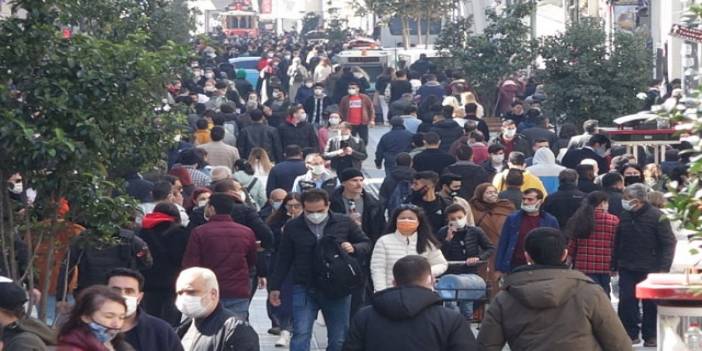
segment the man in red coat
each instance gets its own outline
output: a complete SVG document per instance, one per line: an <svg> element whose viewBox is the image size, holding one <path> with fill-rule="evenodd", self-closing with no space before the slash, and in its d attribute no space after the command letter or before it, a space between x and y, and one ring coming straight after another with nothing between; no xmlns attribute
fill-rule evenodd
<svg viewBox="0 0 702 351"><path fill-rule="evenodd" d="M339 104L339 112L343 121L348 122L352 127L352 136L358 136L363 140L365 145L368 145L368 130L369 124L372 128L375 123L375 113L372 100L367 95L360 93L360 88L357 82L349 82L348 94L342 98Z"/></svg>
<svg viewBox="0 0 702 351"><path fill-rule="evenodd" d="M257 246L254 232L249 228L234 222L230 216L235 203L234 198L224 193L216 193L211 196L205 210L205 217L209 218L209 222L194 229L191 233L182 262L183 268L198 266L208 268L215 272L220 288L221 304L243 320L248 319L248 312L251 282L250 277L250 272L256 261Z"/></svg>

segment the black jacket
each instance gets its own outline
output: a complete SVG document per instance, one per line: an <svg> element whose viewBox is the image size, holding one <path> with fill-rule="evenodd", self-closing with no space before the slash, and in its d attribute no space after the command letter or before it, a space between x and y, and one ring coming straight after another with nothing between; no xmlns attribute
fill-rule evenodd
<svg viewBox="0 0 702 351"><path fill-rule="evenodd" d="M267 197L275 189L280 188L288 192L292 190L294 182L297 177L306 173L307 169L303 160L301 159L289 159L275 165L271 170L267 181L266 190Z"/></svg>
<svg viewBox="0 0 702 351"><path fill-rule="evenodd" d="M567 222L579 207L587 195L578 189L575 185L565 184L561 184L556 192L550 195L546 198L542 207L544 211L554 216L558 220L560 228L565 228Z"/></svg>
<svg viewBox="0 0 702 351"><path fill-rule="evenodd" d="M580 164L582 160L587 159L591 159L595 160L598 164L599 174L605 174L609 169L609 165L605 159L597 154L595 151L588 147L584 147L579 149L572 149L566 152L562 160L561 165L570 169L574 169Z"/></svg>
<svg viewBox="0 0 702 351"><path fill-rule="evenodd" d="M213 313L201 320L195 320L195 324L199 334L193 346L189 351L223 351L227 350L248 351L258 351L260 348L258 335L252 327L245 322L240 321L235 318L233 313L224 308L219 304ZM190 318L177 328L177 334L182 339L185 335L193 322Z"/></svg>
<svg viewBox="0 0 702 351"><path fill-rule="evenodd" d="M153 259L153 264L149 269L142 270L145 280L144 291L151 292L157 291L168 292L175 292L175 285L177 277L181 270L181 263L189 237L189 233L185 228L180 225L169 223L162 223L151 229L141 229L138 235L148 246L151 252Z"/></svg>
<svg viewBox="0 0 702 351"><path fill-rule="evenodd" d="M239 150L241 158L248 159L250 153L253 148L258 147L264 148L273 162L279 162L283 160L283 153L280 138L277 129L262 123L254 123L249 126L244 128L241 132L237 140L237 146Z"/></svg>
<svg viewBox="0 0 702 351"><path fill-rule="evenodd" d="M595 191L601 191L602 187L599 185L594 183L594 181L582 178L580 178L578 182L578 189L583 192L587 194L588 194Z"/></svg>
<svg viewBox="0 0 702 351"><path fill-rule="evenodd" d="M527 157L532 156L533 152L533 149L526 138L526 137L520 134L516 134L513 140L513 146L512 151L518 151L523 153ZM502 133L501 133L490 141L488 146L495 144L500 144L504 145L505 144L502 139ZM505 150L505 160L507 160L509 156Z"/></svg>
<svg viewBox="0 0 702 351"><path fill-rule="evenodd" d="M451 145L457 140L464 135L464 130L458 123L451 119L447 120L444 120L434 124L430 131L435 133L439 135L441 142L439 146L440 150L447 152L449 151Z"/></svg>
<svg viewBox="0 0 702 351"><path fill-rule="evenodd" d="M181 341L169 324L162 320L146 313L143 309L138 309L137 325L132 329L125 333L125 338L128 343L133 346L135 350L139 351L160 350L164 350L183 351Z"/></svg>
<svg viewBox="0 0 702 351"><path fill-rule="evenodd" d="M374 244L383 233L384 235L385 223L384 209L381 205L379 201L365 191L362 194L363 203L362 224L361 226L363 231L370 239ZM347 214L346 207L342 193L343 193L343 187L338 187L331 196L330 211L341 214Z"/></svg>
<svg viewBox="0 0 702 351"><path fill-rule="evenodd" d="M496 169L493 167L492 163L493 162L489 159L481 163L481 167L483 167L487 173L488 179L492 180L497 173L498 173ZM507 169L508 165L507 165L506 161L502 163L504 168L501 170ZM507 158L506 156L505 159Z"/></svg>
<svg viewBox="0 0 702 351"><path fill-rule="evenodd" d="M528 128L521 132L527 139L532 146L536 140L544 139L548 141L551 150L553 151L554 155L558 155L559 151L559 140L557 135L551 131L545 128L541 127L531 127L533 128Z"/></svg>
<svg viewBox="0 0 702 351"><path fill-rule="evenodd" d="M312 287L314 280L313 275L315 262L314 257L314 251L318 241L317 237L309 228L304 215L288 222L285 226L278 252L278 260L269 284L271 290L279 290L289 271L292 270L292 277L294 284L300 284ZM339 242L351 242L355 250L353 257L368 257L370 250L369 239L357 225L347 216L330 212L324 230L324 236L332 236Z"/></svg>
<svg viewBox="0 0 702 351"><path fill-rule="evenodd" d="M263 105L271 108L271 115L267 117L268 124L273 127L277 128L285 123L286 118L288 115L290 104L288 99L286 99L279 105L273 105L274 99L268 99Z"/></svg>
<svg viewBox="0 0 702 351"><path fill-rule="evenodd" d="M458 161L458 162L447 167L446 168L446 172L453 173L462 177L462 184L459 192L459 196L468 199L472 198L474 194L474 189L480 184L487 182L491 182L491 179L487 171L482 167L472 162L464 161Z"/></svg>
<svg viewBox="0 0 702 351"><path fill-rule="evenodd" d="M653 272L668 272L672 264L676 243L676 239L672 231L670 223L660 210L646 203L639 211L623 211L620 217L620 221L615 240L615 246L612 263L614 269L624 269L632 271L652 273Z"/></svg>
<svg viewBox="0 0 702 351"><path fill-rule="evenodd" d="M336 136L329 139L328 146L324 151L323 156L325 160L331 160L331 168L335 170L337 174L341 174L346 168L354 168L358 170L362 170L362 163L367 157L366 145L361 138L351 136L348 140L342 140ZM352 154L343 156L333 153L345 148L349 146L352 150Z"/></svg>
<svg viewBox="0 0 702 351"><path fill-rule="evenodd" d="M390 95L389 104L401 98L404 93L412 93L412 87L411 83L407 80L393 80L389 83L390 85Z"/></svg>
<svg viewBox="0 0 702 351"><path fill-rule="evenodd" d="M375 162L377 166L380 166L384 159L386 169L395 167L395 157L402 152L407 152L411 150L411 143L413 134L405 129L404 126L393 127L393 128L381 137L376 147L376 151Z"/></svg>
<svg viewBox="0 0 702 351"><path fill-rule="evenodd" d="M290 145L294 144L300 146L303 150L306 148L310 148L314 149L314 152L319 152L320 148L316 132L313 126L309 123L305 122L301 122L296 125L291 124L288 120L278 127L278 131L283 149Z"/></svg>
<svg viewBox="0 0 702 351"><path fill-rule="evenodd" d="M372 299L372 304L361 309L353 318L343 349L345 351L437 351L470 351L477 350L477 345L469 324L459 313L442 306L442 300L434 291L418 286L403 286L384 290L375 294Z"/></svg>
<svg viewBox="0 0 702 351"><path fill-rule="evenodd" d="M440 175L442 174L447 167L455 163L456 161L455 157L451 156L448 152L440 149L427 149L413 156L413 167L417 172L426 171L433 171Z"/></svg>
<svg viewBox="0 0 702 351"><path fill-rule="evenodd" d="M471 257L478 257L482 261L486 261L489 257L495 253L495 246L480 227L467 226L457 231L451 240L447 242L448 226L440 228L437 234L437 238L441 243L441 250L447 261L464 261ZM476 274L478 266L455 265L449 265L446 274Z"/></svg>
<svg viewBox="0 0 702 351"><path fill-rule="evenodd" d="M604 190L609 196L609 209L608 211L609 213L621 218L621 214L624 210L623 209L621 199L622 201L622 191L613 188L609 188Z"/></svg>
<svg viewBox="0 0 702 351"><path fill-rule="evenodd" d="M306 113L310 122L314 123L318 123L323 122L324 112L328 107L332 105L332 101L329 97L325 95L320 99L313 95L307 98L304 103L303 106ZM315 100L320 100L316 103L315 105ZM316 111L314 110L316 106Z"/></svg>
<svg viewBox="0 0 702 351"><path fill-rule="evenodd" d="M244 97L244 99L247 99L251 92L253 92L254 88L253 88L252 84L245 79L235 79L234 83L235 85L236 90L238 91L240 96Z"/></svg>
<svg viewBox="0 0 702 351"><path fill-rule="evenodd" d="M387 202L398 184L403 181L407 181L411 183L416 172L415 170L409 167L405 166L397 166L391 173L389 177L385 177L381 185L379 192L380 200L382 204L383 209L387 209Z"/></svg>
<svg viewBox="0 0 702 351"><path fill-rule="evenodd" d="M490 140L490 132L488 124L486 123L484 119L476 117L475 115L467 115L464 119L469 120L476 122L477 122L477 130L481 132L483 135L485 140L488 141Z"/></svg>

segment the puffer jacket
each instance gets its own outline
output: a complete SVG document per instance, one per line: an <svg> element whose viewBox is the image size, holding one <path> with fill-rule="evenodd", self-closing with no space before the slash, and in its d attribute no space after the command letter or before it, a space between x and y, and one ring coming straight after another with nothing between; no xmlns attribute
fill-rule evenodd
<svg viewBox="0 0 702 351"><path fill-rule="evenodd" d="M402 286L385 290L374 295L371 305L360 310L353 319L343 349L345 351L369 351L373 350L394 351L423 351L434 350L457 351L470 351L477 350L477 346L469 325L458 312L443 307L441 297L434 292L426 288L417 286Z"/></svg>
<svg viewBox="0 0 702 351"><path fill-rule="evenodd" d="M451 120L444 120L434 124L430 131L435 133L440 136L441 143L438 148L443 151L448 152L452 144L462 136L463 136L464 132L463 128L454 120L450 119Z"/></svg>
<svg viewBox="0 0 702 351"><path fill-rule="evenodd" d="M176 332L181 339L183 338L192 324L194 322L197 332L196 341L188 351L221 351L226 350L249 351L259 351L260 348L258 335L250 325L235 318L231 312L224 308L219 304L212 314L202 319L198 319L194 321L190 319L177 328Z"/></svg>
<svg viewBox="0 0 702 351"><path fill-rule="evenodd" d="M448 264L440 249L434 247L429 244L430 248L421 254L417 252L417 232L408 237L403 235L398 232L383 235L376 243L371 258L371 275L375 291L385 290L393 285L393 265L400 259L409 255L419 255L426 258L431 266L432 274L437 277L444 273L448 269Z"/></svg>
<svg viewBox="0 0 702 351"><path fill-rule="evenodd" d="M441 243L441 250L445 258L449 261L464 261L471 257L477 257L482 261L486 260L495 253L495 247L482 229L478 227L467 226L461 229L457 230L451 240L447 240L448 230L448 226L440 229L437 234L437 238ZM446 274L475 274L479 266L456 265L451 265L447 270Z"/></svg>
<svg viewBox="0 0 702 351"><path fill-rule="evenodd" d="M637 211L622 211L620 221L615 240L615 248L613 256L613 268L641 272L668 272L672 264L676 244L676 240L671 228L670 221L666 219L661 211L650 204L646 204Z"/></svg>
<svg viewBox="0 0 702 351"><path fill-rule="evenodd" d="M583 273L562 267L533 265L521 267L513 273L505 277L504 290L499 293L490 306L482 323L478 337L479 349L485 351L500 351L507 342L511 350L548 351L558 350L581 351L621 351L632 350L631 341L602 289Z"/></svg>

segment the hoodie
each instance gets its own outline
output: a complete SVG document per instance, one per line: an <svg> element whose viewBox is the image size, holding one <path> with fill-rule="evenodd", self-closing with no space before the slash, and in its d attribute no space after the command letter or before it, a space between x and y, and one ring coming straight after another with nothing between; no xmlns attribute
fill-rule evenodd
<svg viewBox="0 0 702 351"><path fill-rule="evenodd" d="M18 350L35 351L46 350L48 346L52 346L57 344L55 332L43 323L35 319L27 318L13 323L3 328L3 335L0 340L4 345L4 349L9 351Z"/></svg>
<svg viewBox="0 0 702 351"><path fill-rule="evenodd" d="M411 183L416 172L415 170L409 167L405 166L396 166L396 168L392 170L389 177L385 177L383 181L379 190L379 197L384 209L387 205L387 202L390 198L394 190L401 181L406 181Z"/></svg>
<svg viewBox="0 0 702 351"><path fill-rule="evenodd" d="M542 182L548 193L551 194L558 190L559 182L559 174L567 168L556 164L555 156L551 150L547 148L542 148L537 150L533 158L533 165L527 168L530 173L538 177Z"/></svg>
<svg viewBox="0 0 702 351"><path fill-rule="evenodd" d="M467 351L477 350L475 339L467 322L459 313L442 306L442 301L438 294L431 290L420 286L408 285L388 289L378 293L373 296L371 305L360 310L353 319L343 349L345 351L367 350L400 351L424 351L428 350Z"/></svg>
<svg viewBox="0 0 702 351"><path fill-rule="evenodd" d="M464 131L458 123L452 119L447 120L443 120L439 122L434 124L430 131L435 133L439 135L441 142L440 147L439 145L440 150L447 152L449 151L451 145L463 135Z"/></svg>
<svg viewBox="0 0 702 351"><path fill-rule="evenodd" d="M501 351L507 342L512 350L548 351L555 350L584 351L615 351L632 350L631 342L611 304L601 288L581 272L568 269L564 266L549 266L534 265L520 267L504 279L504 290L500 292L490 306L482 323L478 339L481 351Z"/></svg>

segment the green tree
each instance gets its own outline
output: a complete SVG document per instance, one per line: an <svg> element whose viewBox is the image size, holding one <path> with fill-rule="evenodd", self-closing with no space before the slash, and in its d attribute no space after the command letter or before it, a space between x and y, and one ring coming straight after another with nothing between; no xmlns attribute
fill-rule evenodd
<svg viewBox="0 0 702 351"><path fill-rule="evenodd" d="M27 279L31 287L34 283L31 251L43 240L49 244L51 256L58 226L56 208L58 199L65 198L71 205L70 219L90 224L90 232L94 237L108 239L133 216L134 200L124 196L112 196L120 187L121 181L108 176L139 165L156 164L171 143L184 117L174 112L157 115L154 108L160 105L163 87L189 61L187 48L166 40L162 45L154 46L153 37L145 33L142 27L132 27L133 32L118 33L113 29L123 25L119 17L89 21L91 30L81 30L68 40L60 35L65 25L85 13L60 7L66 2L55 0L16 0L13 5L18 9L28 9L27 18L11 18L0 21L0 70L7 73L0 83L0 165L0 179L6 179L17 171L39 194L33 207L24 209L19 216L19 206L8 198L5 191L0 192L0 241L3 259L0 267L8 269L5 273L18 280ZM23 275L16 263L14 246L18 234L30 247L30 263ZM36 221L49 218L49 228L38 230ZM39 284L45 297L51 275ZM48 257L46 271L60 258ZM115 5L125 6L125 11L132 8L125 0Z"/></svg>
<svg viewBox="0 0 702 351"><path fill-rule="evenodd" d="M536 56L538 42L529 39L529 29L524 20L535 9L532 3L518 3L507 7L499 14L492 9L487 9L486 14L488 24L483 33L478 35L470 35L471 19L459 19L445 26L441 33L437 46L451 61L453 67L462 70L468 83L474 88L489 117L493 114L496 101L499 84L517 72L530 66Z"/></svg>
<svg viewBox="0 0 702 351"><path fill-rule="evenodd" d="M638 111L642 103L635 97L638 92L645 91L651 73L652 57L643 38L630 33L618 32L614 35L613 46L609 49L604 28L599 22L591 20L583 20L569 26L564 33L543 40L541 52L546 68L541 73L545 93L549 97L545 102L545 108L552 115L577 124L591 118L610 123L613 118Z"/></svg>

